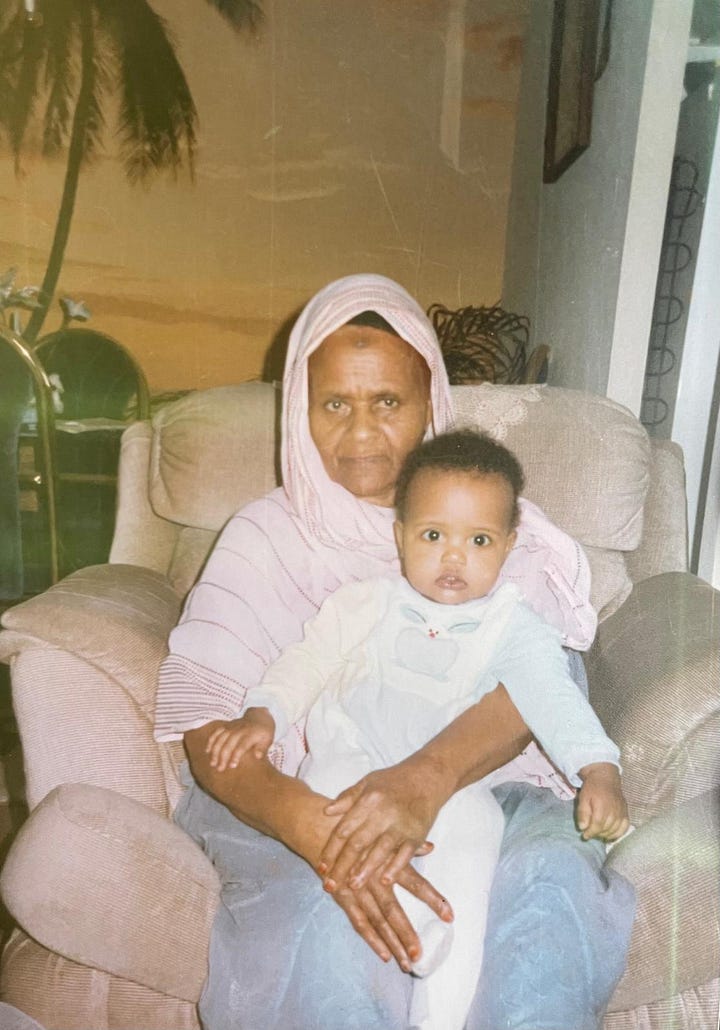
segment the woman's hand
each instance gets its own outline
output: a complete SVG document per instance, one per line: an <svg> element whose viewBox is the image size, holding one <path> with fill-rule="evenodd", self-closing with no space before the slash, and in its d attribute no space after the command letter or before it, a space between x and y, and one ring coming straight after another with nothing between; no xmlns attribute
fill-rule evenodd
<svg viewBox="0 0 720 1030"><path fill-rule="evenodd" d="M362 886L354 887L342 881L325 888L345 913L354 929L384 962L394 958L403 971L408 972L412 964L420 955L420 942L416 932L394 892L392 883L396 882L426 904L444 921L452 921L453 913L450 905L432 885L410 865L390 875L389 870L382 866L363 877ZM327 815L328 799L313 793L298 797L293 807L293 817L286 842L317 871L321 863L320 856L327 846L328 838L339 822L338 817Z"/></svg>
<svg viewBox="0 0 720 1030"><path fill-rule="evenodd" d="M279 772L266 757L259 758L251 751L240 757L237 768L220 773L211 765L207 745L215 729L226 724L217 722L186 732L185 743L194 777L205 790L222 803L241 821L278 840L317 870L321 854L340 817L324 814L329 799L312 791L304 782ZM408 968L411 957L420 947L418 937L394 894L392 886L380 881L383 870L379 870L366 880L366 887L356 891L342 883L333 894L334 900L340 905L356 931L384 961L394 957L403 970ZM398 882L445 920L453 919L450 906L435 888L412 868L408 867L396 878Z"/></svg>
<svg viewBox="0 0 720 1030"><path fill-rule="evenodd" d="M384 882L384 868L366 878L364 886L354 889L346 885L333 891L332 896L344 911L356 932L362 937L385 963L393 957L404 972L409 972L413 962L419 958L421 952L420 941L406 914L395 896L393 886ZM396 876L396 882L429 906L443 921L452 922L453 912L448 902L412 866L408 866Z"/></svg>
<svg viewBox="0 0 720 1030"><path fill-rule="evenodd" d="M454 791L454 779L438 764L419 753L397 765L370 773L324 808L326 816L340 817L321 853L317 869L325 879L325 887L332 892L346 885L355 890L363 888L372 877L387 886L397 881L414 855L427 853L432 847L426 838L442 806Z"/></svg>
<svg viewBox="0 0 720 1030"><path fill-rule="evenodd" d="M503 685L499 686L460 715L417 753L395 766L369 774L325 807L325 814L340 818L323 849L316 867L330 885L361 887L382 868L382 880L386 885L393 882L415 854L427 853L430 846L426 839L441 808L454 792L487 775L518 755L530 742L531 736Z"/></svg>
<svg viewBox="0 0 720 1030"><path fill-rule="evenodd" d="M325 888L345 913L354 929L384 962L394 958L403 971L408 972L412 964L420 956L420 942L415 930L394 893L393 882L397 882L421 901L425 903L443 920L449 922L454 918L451 906L433 886L410 865L391 875L383 866L364 877L362 885L356 888L343 881ZM320 864L320 855L327 845L328 836L338 823L338 817L327 815L328 799L311 792L304 796L298 796L293 807L293 817L286 842L317 871Z"/></svg>

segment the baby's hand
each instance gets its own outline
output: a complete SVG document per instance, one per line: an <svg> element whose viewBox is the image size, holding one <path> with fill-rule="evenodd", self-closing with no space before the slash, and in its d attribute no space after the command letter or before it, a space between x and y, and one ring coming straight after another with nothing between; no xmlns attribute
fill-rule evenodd
<svg viewBox="0 0 720 1030"><path fill-rule="evenodd" d="M252 749L258 758L264 757L274 738L275 722L267 708L248 708L241 718L226 722L212 732L206 746L206 753L210 753L210 766L221 772L238 767L241 757Z"/></svg>
<svg viewBox="0 0 720 1030"><path fill-rule="evenodd" d="M622 789L620 773L617 767L610 763L595 763L582 769L579 774L583 781L577 800L576 815L577 826L585 840L597 838L607 841L616 840L625 834L629 827L628 810Z"/></svg>

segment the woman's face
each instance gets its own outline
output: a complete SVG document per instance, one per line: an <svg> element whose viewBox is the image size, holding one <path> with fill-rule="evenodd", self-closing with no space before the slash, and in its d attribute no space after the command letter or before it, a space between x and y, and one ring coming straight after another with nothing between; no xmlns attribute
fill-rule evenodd
<svg viewBox="0 0 720 1030"><path fill-rule="evenodd" d="M310 432L329 477L359 498L388 508L394 504L395 485L400 468L409 451L420 442L431 419L430 376L426 363L408 343L383 330L347 324L329 335L311 356L308 363Z"/></svg>

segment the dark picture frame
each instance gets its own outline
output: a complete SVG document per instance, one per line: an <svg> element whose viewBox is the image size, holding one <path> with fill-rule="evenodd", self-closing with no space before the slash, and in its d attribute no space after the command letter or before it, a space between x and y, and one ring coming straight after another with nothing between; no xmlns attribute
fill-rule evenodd
<svg viewBox="0 0 720 1030"><path fill-rule="evenodd" d="M566 170L590 146L592 111L599 23L602 0L555 0L554 4L548 89L543 174L543 183L554 183Z"/></svg>

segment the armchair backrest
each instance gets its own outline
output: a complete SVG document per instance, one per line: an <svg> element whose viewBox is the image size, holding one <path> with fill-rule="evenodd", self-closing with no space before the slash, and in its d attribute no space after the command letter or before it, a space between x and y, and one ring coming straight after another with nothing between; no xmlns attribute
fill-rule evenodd
<svg viewBox="0 0 720 1030"><path fill-rule="evenodd" d="M604 619L629 595L633 583L660 572L685 570L687 566L687 531L682 454L675 445L650 441L644 428L627 410L609 400L588 393L548 386L481 386L452 387L458 424L472 425L492 433L515 452L526 470L526 495L586 548L593 572L593 601ZM135 423L124 434L120 465L117 526L109 560L145 566L166 574L181 597L191 588L223 523L242 505L272 489L277 484L278 456L279 391L270 384L253 382L195 392L159 410L150 422Z"/></svg>

